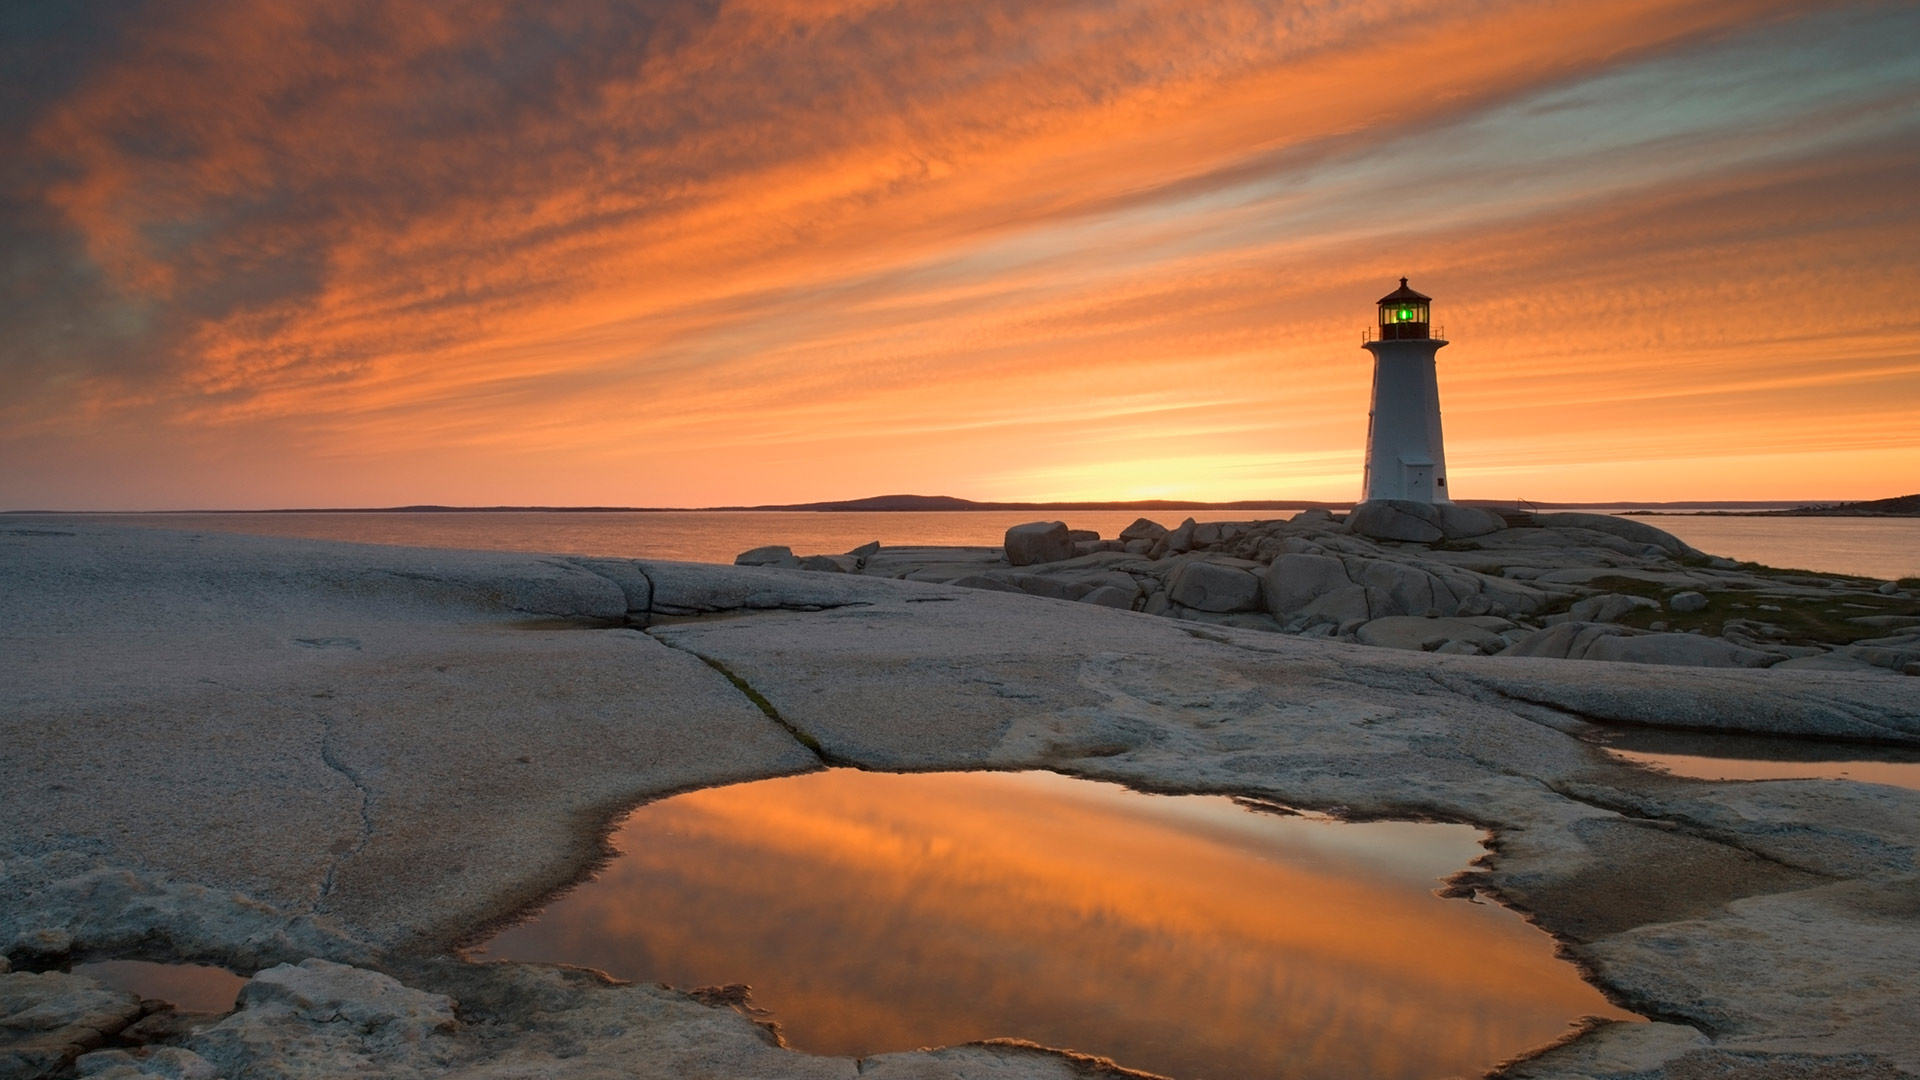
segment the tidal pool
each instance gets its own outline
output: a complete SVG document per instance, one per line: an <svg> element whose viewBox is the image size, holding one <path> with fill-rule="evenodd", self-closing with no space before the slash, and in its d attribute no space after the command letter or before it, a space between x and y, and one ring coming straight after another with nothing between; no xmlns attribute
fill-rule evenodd
<svg viewBox="0 0 1920 1080"><path fill-rule="evenodd" d="M1684 777L1711 780L1842 779L1920 790L1920 750L1869 747L1787 737L1642 729L1638 730L1609 730L1597 735L1602 747L1617 758Z"/></svg>
<svg viewBox="0 0 1920 1080"><path fill-rule="evenodd" d="M74 974L88 976L110 987L135 993L142 997L167 1001L183 1012L223 1013L233 1010L238 992L248 980L224 969L200 964L167 964L143 961L117 960L78 964L71 969Z"/></svg>
<svg viewBox="0 0 1920 1080"><path fill-rule="evenodd" d="M1468 826L1393 822L1354 824L1253 812L1224 797L1150 795L1044 772L893 774L835 770L698 791L641 806L614 836L623 853L599 876L473 951L476 957L567 963L686 988L743 982L797 1050L853 1057L1004 1036L1080 1051L1172 1077L1419 1078L1469 1074L1562 1035L1583 1014L1629 1019L1554 955L1551 938L1498 905L1435 897L1440 881L1482 853L1480 832Z"/></svg>

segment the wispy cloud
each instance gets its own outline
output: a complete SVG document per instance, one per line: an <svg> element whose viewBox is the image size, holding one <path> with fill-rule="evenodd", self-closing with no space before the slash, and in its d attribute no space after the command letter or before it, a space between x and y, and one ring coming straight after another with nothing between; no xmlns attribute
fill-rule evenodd
<svg viewBox="0 0 1920 1080"><path fill-rule="evenodd" d="M205 480L200 501L726 502L808 498L873 485L1006 497L1127 493L1148 459L1188 463L1153 473L1197 496L1350 495L1329 457L1359 454L1367 373L1354 336L1393 275L1413 273L1453 333L1442 387L1462 491L1523 436L1544 493L1561 463L1618 463L1557 494L1878 494L1920 465L1920 436L1889 437L1885 416L1913 387L1920 323L1909 311L1920 230L1920 72L1902 43L1920 35L1920 15L1905 6L1646 0L1616 4L1133 2L540 4L477 0L404 13L376 4L233 3L124 9L104 38L65 29L47 40L97 52L83 75L31 97L1 209L14 243L3 456L20 463L0 500L84 504L141 502L177 489L108 463L127 445ZM1741 463L1790 444L1856 457L1859 475L1822 493L1770 489Z"/></svg>

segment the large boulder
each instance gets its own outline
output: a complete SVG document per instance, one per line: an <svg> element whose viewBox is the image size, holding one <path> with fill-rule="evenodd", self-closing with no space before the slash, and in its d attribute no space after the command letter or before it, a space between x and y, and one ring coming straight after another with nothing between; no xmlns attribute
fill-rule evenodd
<svg viewBox="0 0 1920 1080"><path fill-rule="evenodd" d="M1079 598L1081 602L1123 610L1131 610L1137 594L1136 590L1126 589L1111 585L1104 585L1095 588L1090 592Z"/></svg>
<svg viewBox="0 0 1920 1080"><path fill-rule="evenodd" d="M1488 510L1448 503L1436 505L1440 518L1440 526L1445 539L1464 539L1486 535L1503 530L1507 526L1503 518Z"/></svg>
<svg viewBox="0 0 1920 1080"><path fill-rule="evenodd" d="M1220 613L1250 611L1260 607L1262 596L1260 579L1249 571L1231 566L1224 566L1194 558L1181 561L1167 576L1167 591L1172 603L1201 611Z"/></svg>
<svg viewBox="0 0 1920 1080"><path fill-rule="evenodd" d="M1006 531L1004 545L1008 562L1015 566L1061 561L1075 557L1076 552L1070 531L1064 521L1036 522L1013 526Z"/></svg>
<svg viewBox="0 0 1920 1080"><path fill-rule="evenodd" d="M1709 605L1708 598L1701 592L1690 590L1674 593L1667 601L1667 607L1672 611L1678 613L1692 613L1705 610Z"/></svg>
<svg viewBox="0 0 1920 1080"><path fill-rule="evenodd" d="M1614 623L1632 611L1644 609L1659 609L1659 602L1647 598L1628 594L1608 593L1582 599L1572 605L1569 614L1572 621L1594 623Z"/></svg>
<svg viewBox="0 0 1920 1080"><path fill-rule="evenodd" d="M1194 547L1194 532L1198 526L1193 517L1188 517L1165 537L1167 543L1166 552L1173 554L1185 553Z"/></svg>
<svg viewBox="0 0 1920 1080"><path fill-rule="evenodd" d="M735 565L748 566L761 566L765 565L784 566L797 565L794 554L790 547L785 545L766 545L739 554L734 561Z"/></svg>
<svg viewBox="0 0 1920 1080"><path fill-rule="evenodd" d="M1391 600L1378 588L1354 584L1350 584L1332 590L1315 599L1295 618L1307 627L1333 625L1340 634L1354 632L1365 623L1392 613Z"/></svg>
<svg viewBox="0 0 1920 1080"><path fill-rule="evenodd" d="M1276 556L1266 571L1264 591L1268 612L1283 624L1322 595L1352 583L1341 560L1332 556L1293 553Z"/></svg>
<svg viewBox="0 0 1920 1080"><path fill-rule="evenodd" d="M859 569L859 562L855 557L848 555L811 555L797 558L794 565L799 569L819 572L840 573L856 573Z"/></svg>
<svg viewBox="0 0 1920 1080"><path fill-rule="evenodd" d="M1475 652L1495 652L1508 646L1506 640L1493 630L1463 619L1387 616L1369 621L1356 630L1357 640L1362 644L1413 651L1438 651L1452 643L1464 643L1468 648L1447 651Z"/></svg>
<svg viewBox="0 0 1920 1080"><path fill-rule="evenodd" d="M1350 557L1345 560L1347 575L1354 583L1375 587L1389 598L1390 610L1375 613L1376 617L1386 614L1420 616L1430 614L1453 614L1459 606L1451 591L1433 576L1418 568L1386 560Z"/></svg>
<svg viewBox="0 0 1920 1080"><path fill-rule="evenodd" d="M1119 538L1125 542L1139 539L1151 540L1166 536L1169 531L1166 527L1143 517L1120 531Z"/></svg>
<svg viewBox="0 0 1920 1080"><path fill-rule="evenodd" d="M1637 544L1657 546L1671 555L1680 557L1700 558L1704 555L1674 535L1639 521L1612 515L1568 512L1536 515L1535 522L1544 528L1580 528L1611 535Z"/></svg>
<svg viewBox="0 0 1920 1080"><path fill-rule="evenodd" d="M1440 511L1433 504L1402 500L1370 500L1355 507L1346 522L1348 531L1374 539L1431 543L1441 540L1444 535Z"/></svg>
<svg viewBox="0 0 1920 1080"><path fill-rule="evenodd" d="M1548 628L1503 650L1499 655L1625 662L1661 665L1732 668L1767 667L1782 660L1779 655L1746 648L1720 639L1698 634L1656 633L1632 630L1618 625L1566 622Z"/></svg>

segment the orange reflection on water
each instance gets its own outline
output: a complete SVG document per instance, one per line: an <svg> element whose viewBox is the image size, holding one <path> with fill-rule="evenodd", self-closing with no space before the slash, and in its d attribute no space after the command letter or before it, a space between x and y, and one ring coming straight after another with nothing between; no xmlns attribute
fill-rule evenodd
<svg viewBox="0 0 1920 1080"><path fill-rule="evenodd" d="M223 1013L234 1009L237 995L248 979L223 969L202 964L170 964L142 961L111 960L74 965L71 973L93 978L109 987L168 1002L184 1012Z"/></svg>
<svg viewBox="0 0 1920 1080"><path fill-rule="evenodd" d="M1621 759L1680 776L1714 781L1731 780L1840 779L1920 790L1920 761L1832 760L1768 760L1610 749L1609 753Z"/></svg>
<svg viewBox="0 0 1920 1080"><path fill-rule="evenodd" d="M1045 773L890 775L840 770L690 793L637 809L616 837L625 853L603 875L487 945L491 956L586 964L624 977L687 986L746 981L800 1050L857 1055L1009 1036L1111 1057L1123 1064L1175 1076L1426 1077L1470 1073L1558 1035L1581 1014L1625 1017L1551 954L1550 939L1498 907L1435 899L1432 888L1480 852L1477 833L1464 826L1400 823L1340 824L1253 814L1220 797L1157 797Z"/></svg>

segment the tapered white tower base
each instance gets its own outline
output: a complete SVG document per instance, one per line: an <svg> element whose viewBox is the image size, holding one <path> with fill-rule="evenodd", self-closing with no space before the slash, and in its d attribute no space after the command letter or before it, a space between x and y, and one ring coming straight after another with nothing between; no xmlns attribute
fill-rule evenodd
<svg viewBox="0 0 1920 1080"><path fill-rule="evenodd" d="M1448 342L1423 336L1413 339L1368 341L1362 346L1374 355L1375 362L1366 459L1361 501L1395 499L1434 504L1451 502L1447 489L1435 353Z"/></svg>

